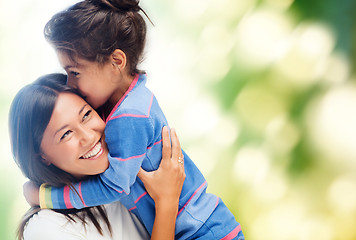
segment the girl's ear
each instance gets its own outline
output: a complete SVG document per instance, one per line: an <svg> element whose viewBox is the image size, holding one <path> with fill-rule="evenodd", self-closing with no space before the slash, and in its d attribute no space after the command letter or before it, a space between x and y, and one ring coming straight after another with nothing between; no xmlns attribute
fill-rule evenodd
<svg viewBox="0 0 356 240"><path fill-rule="evenodd" d="M120 70L120 71L125 69L127 62L126 54L121 50L119 49L115 49L112 54L111 53L110 60L111 60L113 65Z"/></svg>

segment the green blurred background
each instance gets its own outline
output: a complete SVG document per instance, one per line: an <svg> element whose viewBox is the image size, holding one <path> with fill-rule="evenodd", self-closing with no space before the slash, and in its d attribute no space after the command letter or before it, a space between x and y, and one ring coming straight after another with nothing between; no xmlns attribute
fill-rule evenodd
<svg viewBox="0 0 356 240"><path fill-rule="evenodd" d="M319 239L356 239L356 87L355 83L356 31L356 0L203 0L141 0L142 5L156 26L150 26L145 57L142 68L148 71L150 88L156 95L171 125L176 128L184 148L205 175L209 183L208 191L219 195L233 212L240 223L247 239L255 240L266 239L296 240ZM5 240L15 239L15 230L22 215L28 208L22 195L22 184L26 180L12 160L8 136L7 117L10 103L19 88L43 74L61 70L54 52L44 39L42 32L45 23L53 14L76 1L70 0L53 1L39 0L26 0L10 1L0 0L0 70L1 74L0 99L1 156L0 167L0 239Z"/></svg>

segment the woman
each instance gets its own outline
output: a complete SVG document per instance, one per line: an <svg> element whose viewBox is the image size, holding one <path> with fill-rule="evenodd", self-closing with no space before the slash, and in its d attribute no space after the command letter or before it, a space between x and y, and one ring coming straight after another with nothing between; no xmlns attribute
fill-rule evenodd
<svg viewBox="0 0 356 240"><path fill-rule="evenodd" d="M73 187L72 183L102 173L109 166L103 133L105 124L92 108L70 88L65 85L67 78L64 74L52 74L42 77L32 84L21 89L13 101L10 111L10 133L13 156L24 175L38 185L45 183L55 186L61 186L68 185ZM87 208L80 210L59 210L55 212L50 210L41 211L37 208L32 209L24 218L19 229L19 239L149 239L148 234L137 219L118 203L114 203L110 205ZM170 153L168 130L164 128L162 135L164 145L162 162L159 169L155 172L148 173L142 170L139 175L149 193L156 203L156 218L151 239L173 239L174 233L174 227L180 192L185 178L184 169L178 160L182 153L174 131L171 132L173 148ZM73 132L70 136L75 144L64 144L69 131ZM55 136L56 141L47 141L51 136ZM100 146L94 145L98 140L101 142Z"/></svg>

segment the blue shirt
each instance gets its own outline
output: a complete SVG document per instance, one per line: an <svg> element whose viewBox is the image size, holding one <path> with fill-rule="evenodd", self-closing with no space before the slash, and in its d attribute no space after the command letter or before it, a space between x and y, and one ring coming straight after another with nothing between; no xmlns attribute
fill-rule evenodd
<svg viewBox="0 0 356 240"><path fill-rule="evenodd" d="M147 171L156 170L159 166L162 156L162 140L161 133L163 126L169 125L153 93L145 87L146 75L137 75L124 95L119 101L106 120L105 138L109 151L109 157L110 166L105 172L95 177L74 184L79 196L67 186L62 188L48 187L40 191L47 191L40 203L44 202L53 209L72 208L82 208L88 206L96 206L120 200L123 205L137 216L151 235L155 216L155 207L153 199L148 195L143 183L136 175L141 167ZM212 214L220 198L212 194L206 193L207 183L202 174L187 154L183 150L186 178L182 190L179 202L179 211L177 217L175 234L177 238L185 239L194 234Z"/></svg>

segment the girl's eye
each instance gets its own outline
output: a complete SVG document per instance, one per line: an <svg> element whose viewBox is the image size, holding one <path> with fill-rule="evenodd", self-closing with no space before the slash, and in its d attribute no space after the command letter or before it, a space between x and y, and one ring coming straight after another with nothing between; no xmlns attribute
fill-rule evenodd
<svg viewBox="0 0 356 240"><path fill-rule="evenodd" d="M73 131L69 130L65 132L60 139L61 140L68 136L68 135Z"/></svg>
<svg viewBox="0 0 356 240"><path fill-rule="evenodd" d="M76 77L80 74L79 73L74 71L71 71L70 74Z"/></svg>
<svg viewBox="0 0 356 240"><path fill-rule="evenodd" d="M89 110L84 114L83 119L84 120L89 117L92 111L93 110Z"/></svg>

